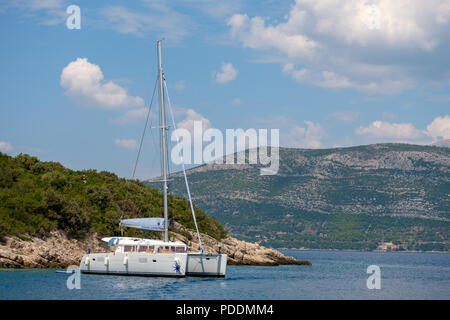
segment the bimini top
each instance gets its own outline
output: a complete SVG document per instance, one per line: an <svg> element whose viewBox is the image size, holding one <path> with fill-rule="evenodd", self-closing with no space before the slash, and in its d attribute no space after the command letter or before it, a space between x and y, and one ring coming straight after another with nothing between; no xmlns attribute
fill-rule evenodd
<svg viewBox="0 0 450 320"><path fill-rule="evenodd" d="M137 218L133 219L125 219L120 221L121 225L124 226L146 231L160 231L160 232L164 231L164 218Z"/></svg>
<svg viewBox="0 0 450 320"><path fill-rule="evenodd" d="M158 246L179 245L185 246L187 245L182 242L178 241L173 241L165 242L161 240L151 239L140 238L126 237L106 237L101 239L103 240L101 241L107 242L109 246L120 245L120 246L127 245L151 245Z"/></svg>

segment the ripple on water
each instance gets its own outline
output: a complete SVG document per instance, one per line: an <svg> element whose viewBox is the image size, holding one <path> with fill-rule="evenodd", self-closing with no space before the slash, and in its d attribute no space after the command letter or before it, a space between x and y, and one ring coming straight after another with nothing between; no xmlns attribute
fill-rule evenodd
<svg viewBox="0 0 450 320"><path fill-rule="evenodd" d="M450 254L403 253L348 252L330 251L308 251L290 250L285 253L294 257L311 261L314 266L283 266L271 267L227 266L227 278L199 278L195 277L179 278L135 277L92 275L81 275L81 290L69 290L66 286L68 275L55 273L52 269L0 270L0 299L216 299L220 300L235 299L413 299L450 299ZM368 290L366 286L367 267L372 264L380 265L382 275L382 290Z"/></svg>

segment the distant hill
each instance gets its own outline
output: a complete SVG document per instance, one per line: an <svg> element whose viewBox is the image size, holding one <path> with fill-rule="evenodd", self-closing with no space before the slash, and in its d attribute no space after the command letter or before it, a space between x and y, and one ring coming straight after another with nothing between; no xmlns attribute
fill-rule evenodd
<svg viewBox="0 0 450 320"><path fill-rule="evenodd" d="M200 208L218 219L230 234L243 240L258 241L267 246L291 248L375 249L383 242L393 241L402 250L450 250L450 152L448 148L402 144L378 144L358 147L312 150L280 148L280 169L278 174L273 176L259 176L259 165L224 165L208 164L188 170L188 176L194 201ZM170 193L185 197L185 187L180 174L175 174L169 186Z"/></svg>
<svg viewBox="0 0 450 320"><path fill-rule="evenodd" d="M447 140L442 140L434 143L431 145L442 147L450 147L450 139L445 139Z"/></svg>
<svg viewBox="0 0 450 320"><path fill-rule="evenodd" d="M13 157L0 153L0 239L4 236L19 236L26 239L47 234L52 231L61 230L75 238L82 238L94 232L104 236L120 234L119 223L121 218L146 217L163 217L163 204L162 195L157 189L150 189L141 182L119 178L115 174L104 171L98 172L94 170L72 171L55 162L41 162L37 158L24 154ZM186 199L169 196L169 218L188 229L194 229L193 218ZM218 240L227 236L226 232L216 219L208 217L202 210L197 210L196 215L200 231ZM132 229L125 229L124 235L133 236L144 235L148 237L150 233L145 233ZM171 224L170 230L179 233Z"/></svg>

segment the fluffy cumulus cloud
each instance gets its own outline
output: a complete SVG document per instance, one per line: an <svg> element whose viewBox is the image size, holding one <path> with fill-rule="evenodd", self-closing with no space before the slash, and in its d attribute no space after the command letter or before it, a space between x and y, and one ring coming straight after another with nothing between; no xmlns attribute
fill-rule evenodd
<svg viewBox="0 0 450 320"><path fill-rule="evenodd" d="M322 141L326 136L325 132L320 124L309 121L304 121L305 127L296 125L292 126L286 130L286 133L280 132L281 137L280 138L282 143L287 147L310 148L314 149L323 147L323 143Z"/></svg>
<svg viewBox="0 0 450 320"><path fill-rule="evenodd" d="M139 107L144 105L143 98L130 96L126 90L112 81L104 81L104 76L99 66L89 62L87 58L77 58L76 60L69 63L62 71L60 79L61 86L67 90L66 93L76 101L87 106L93 106L108 109L122 109Z"/></svg>
<svg viewBox="0 0 450 320"><path fill-rule="evenodd" d="M232 81L237 77L238 73L238 72L233 66L231 63L223 63L220 72L215 72L213 73L215 81L220 84L224 84Z"/></svg>
<svg viewBox="0 0 450 320"><path fill-rule="evenodd" d="M299 123L290 118L283 116L273 115L264 119L258 118L253 119L255 127L271 129L279 129L280 147L303 148L311 148L313 149L325 147L324 140L327 136L327 134L320 123L316 123L308 120L301 123Z"/></svg>
<svg viewBox="0 0 450 320"><path fill-rule="evenodd" d="M424 133L417 129L410 123L393 123L382 121L374 121L367 127L360 127L355 130L356 134L363 136L367 136L376 138L381 139L392 139L402 141L413 141L424 137Z"/></svg>
<svg viewBox="0 0 450 320"><path fill-rule="evenodd" d="M362 0L337 1L333 0L296 0L283 22L274 22L259 16L251 17L246 14L235 14L227 20L231 36L246 47L261 51L273 53L273 58L281 64L284 72L299 82L331 89L354 89L365 92L384 93L395 93L414 87L420 80L427 79L431 81L449 81L450 77L447 71L437 67L440 61L445 61L450 44L450 0L413 1L409 0L375 0L370 2Z"/></svg>
<svg viewBox="0 0 450 320"><path fill-rule="evenodd" d="M202 126L202 131L204 131L210 128L211 128L211 124L210 120L206 118L202 115L196 112L195 110L191 109L177 108L177 110L176 114L177 114L184 117L184 119L177 124L177 127L181 129L185 129L189 131L190 132L192 137L193 137L194 131L194 124L196 121L200 121Z"/></svg>
<svg viewBox="0 0 450 320"><path fill-rule="evenodd" d="M433 120L433 122L428 125L426 129L426 133L434 139L436 140L446 139L450 139L450 116L447 115L443 117L438 117Z"/></svg>
<svg viewBox="0 0 450 320"><path fill-rule="evenodd" d="M424 130L417 129L412 123L393 123L385 121L375 121L366 127L362 126L354 130L356 134L367 139L367 141L374 142L399 142L422 143L429 143L444 139L450 139L450 118L447 114L446 116L435 118Z"/></svg>
<svg viewBox="0 0 450 320"><path fill-rule="evenodd" d="M12 144L8 142L2 141L0 141L0 151L5 152L11 151L13 148Z"/></svg>
<svg viewBox="0 0 450 320"><path fill-rule="evenodd" d="M136 140L132 139L115 139L115 145L118 147L128 149L137 149L138 147L138 143Z"/></svg>

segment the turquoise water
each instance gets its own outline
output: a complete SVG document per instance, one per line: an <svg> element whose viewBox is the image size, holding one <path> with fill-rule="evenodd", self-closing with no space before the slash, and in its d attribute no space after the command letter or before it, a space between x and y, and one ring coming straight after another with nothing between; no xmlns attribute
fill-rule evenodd
<svg viewBox="0 0 450 320"><path fill-rule="evenodd" d="M450 254L440 253L388 253L366 252L314 251L287 250L283 253L313 262L313 267L296 266L262 267L228 266L226 278L182 278L178 279L112 276L81 275L81 289L68 290L66 284L68 275L55 273L54 269L0 270L0 299L222 299L379 299L450 299ZM369 290L366 286L367 275L366 270L368 266L375 264L381 268L381 290Z"/></svg>

